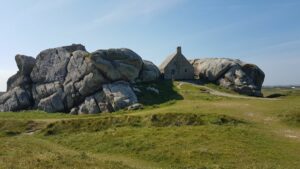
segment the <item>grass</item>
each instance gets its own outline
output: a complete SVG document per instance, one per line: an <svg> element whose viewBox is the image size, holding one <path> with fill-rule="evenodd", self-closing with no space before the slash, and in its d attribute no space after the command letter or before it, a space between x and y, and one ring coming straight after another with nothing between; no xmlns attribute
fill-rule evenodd
<svg viewBox="0 0 300 169"><path fill-rule="evenodd" d="M50 123L44 128L42 129L41 133L46 136L53 135L68 133L93 132L104 131L111 128L130 127L136 128L147 127L170 127L177 126L175 127L186 126L197 126L210 124L219 125L225 125L229 124L233 125L240 124L245 122L224 115L208 114L194 114L188 113L184 114L176 113L165 113L163 114L158 114L136 115L106 116L97 118L85 119L81 119L63 120Z"/></svg>
<svg viewBox="0 0 300 169"><path fill-rule="evenodd" d="M201 126L163 127L165 128L149 127L141 129L128 127L116 128L104 131L89 133L81 133L69 135L58 135L48 138L58 144L66 146L70 148L82 151L89 151L95 153L103 153L124 154L145 160L157 163L164 168L245 168L249 167L254 168L279 168L279 166L287 168L292 168L299 165L299 148L294 149L300 144L283 141L285 140L275 140L271 136L259 132L254 128L243 125L238 127L230 125L221 126L215 125L205 125Z"/></svg>
<svg viewBox="0 0 300 169"><path fill-rule="evenodd" d="M172 81L166 80L162 80L155 83L144 83L136 84L135 88L137 88L142 92L136 92L137 95L139 99L139 102L146 106L150 107L154 107L154 108L158 106L168 105L168 104L173 102L177 100L182 100L183 98L178 92L178 90ZM148 87L152 87L153 88L158 89L159 93L152 92L147 90Z"/></svg>
<svg viewBox="0 0 300 169"><path fill-rule="evenodd" d="M88 168L94 168L96 165L98 168L109 169L131 169L132 167L126 165L121 162L105 160L99 158L83 151L77 151L66 148L57 144L52 143L44 140L29 136L20 136L15 138L7 137L1 138L0 147L1 145L0 160L0 168L7 169L11 168L12 169L42 169L47 168L51 169L62 168L62 169L73 168L83 169Z"/></svg>
<svg viewBox="0 0 300 169"><path fill-rule="evenodd" d="M0 119L19 119L23 120L34 119L54 119L69 118L73 118L75 117L64 113L48 113L40 111L37 111L33 110L35 111L30 111L12 112L0 112Z"/></svg>
<svg viewBox="0 0 300 169"><path fill-rule="evenodd" d="M263 99L231 98L211 95L202 87L185 84L178 87L179 82L162 82L147 84L138 84L136 87L145 92L149 86L159 89L159 94L149 92L138 95L146 109L135 111L122 111L110 114L97 115L73 116L65 114L48 114L43 112L31 111L15 113L0 113L0 168L126 168L200 169L213 168L264 168L295 169L300 167L300 122L299 118L300 102L300 91L289 89L262 89L265 96L280 93L286 95L271 99ZM216 90L223 92L228 90L212 87Z"/></svg>
<svg viewBox="0 0 300 169"><path fill-rule="evenodd" d="M218 85L213 83L206 83L205 86L206 86L213 89L224 92L232 94L238 94L232 90L229 89Z"/></svg>

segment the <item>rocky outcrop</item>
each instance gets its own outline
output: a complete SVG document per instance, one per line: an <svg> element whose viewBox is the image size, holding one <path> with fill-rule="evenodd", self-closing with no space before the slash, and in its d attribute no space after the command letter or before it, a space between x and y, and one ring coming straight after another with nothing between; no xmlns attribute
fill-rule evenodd
<svg viewBox="0 0 300 169"><path fill-rule="evenodd" d="M133 104L137 103L138 101L136 96L129 84L129 83L124 81L120 81L111 84L107 84L103 85L103 91L105 95L106 99L107 98L109 103L111 103L112 107L114 110L118 110Z"/></svg>
<svg viewBox="0 0 300 169"><path fill-rule="evenodd" d="M160 72L157 66L153 64L153 63L149 61L143 60L143 64L142 71L140 73L140 80L143 82L149 82L157 80L160 76Z"/></svg>
<svg viewBox="0 0 300 169"><path fill-rule="evenodd" d="M194 67L196 76L199 76L199 78L207 81L216 83L224 87L234 90L239 93L251 96L262 96L261 89L265 76L264 72L257 66L253 64L246 63L239 60L230 59L224 58L211 58L207 59L196 59L191 61L191 63Z"/></svg>
<svg viewBox="0 0 300 169"><path fill-rule="evenodd" d="M30 74L34 66L36 61L33 57L22 55L16 55L15 58L19 71L14 75L8 79L7 84L7 91L11 90L14 88L19 86L26 89L30 88L31 82Z"/></svg>
<svg viewBox="0 0 300 169"><path fill-rule="evenodd" d="M98 50L91 53L87 52L84 46L74 44L74 45L55 48L45 50L39 53L36 59L22 55L16 55L16 61L19 69L18 73L10 78L7 83L7 92L0 96L0 111L17 111L25 109L39 109L48 112L69 112L72 114L94 114L104 112L110 112L125 108L139 102L131 87L131 83L153 81L158 79L160 74L157 67L152 63L148 61L143 61L141 57L130 49L118 49Z"/></svg>
<svg viewBox="0 0 300 169"><path fill-rule="evenodd" d="M131 50L122 48L123 49L97 50L90 55L90 58L92 62L100 71L105 77L111 81L125 80L126 81L133 82L138 78L140 70L142 69L143 63L142 58Z"/></svg>
<svg viewBox="0 0 300 169"><path fill-rule="evenodd" d="M30 92L30 91L23 89L20 87L16 87L1 95L0 100L0 112L7 111L17 111L21 110L26 109L32 105L32 98Z"/></svg>

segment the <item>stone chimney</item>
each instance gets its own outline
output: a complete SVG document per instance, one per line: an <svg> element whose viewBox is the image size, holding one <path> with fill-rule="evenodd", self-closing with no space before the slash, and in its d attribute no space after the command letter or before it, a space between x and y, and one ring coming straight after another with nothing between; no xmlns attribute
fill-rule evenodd
<svg viewBox="0 0 300 169"><path fill-rule="evenodd" d="M177 53L180 54L181 54L181 46L178 46L177 49Z"/></svg>

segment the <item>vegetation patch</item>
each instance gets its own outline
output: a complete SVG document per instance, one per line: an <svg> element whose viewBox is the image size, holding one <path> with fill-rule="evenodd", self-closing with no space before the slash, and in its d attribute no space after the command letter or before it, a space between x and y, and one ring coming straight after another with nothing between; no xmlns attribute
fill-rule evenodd
<svg viewBox="0 0 300 169"><path fill-rule="evenodd" d="M293 169L300 165L299 127L300 107L300 90L284 89L264 89L265 96L278 93L287 95L278 99L250 99L230 98L211 95L205 87L177 82L170 84L165 84L166 88L171 85L171 89L163 89L159 82L136 85L140 90L148 91L140 98L144 98L145 109L136 111L121 111L110 114L106 114L73 116L65 114L54 114L35 111L30 111L19 113L0 113L0 168L79 168L92 168L115 169L122 168L180 169L221 168L225 169L238 168L278 168ZM171 95L160 98L160 94L146 90L148 86L160 90L158 92Z"/></svg>
<svg viewBox="0 0 300 169"><path fill-rule="evenodd" d="M14 136L18 135L22 133L27 133L36 131L42 128L44 123L41 123L30 120L0 120L0 135L5 136Z"/></svg>
<svg viewBox="0 0 300 169"><path fill-rule="evenodd" d="M139 92L135 92L137 95L138 99L140 103L146 106L150 106L157 105L172 101L173 100L182 100L183 98L178 92L178 90L172 81L168 80L159 80L161 81L150 83L144 83L136 84L135 88L136 88L141 91ZM149 86L151 88L157 89L158 91L158 93L149 90Z"/></svg>
<svg viewBox="0 0 300 169"><path fill-rule="evenodd" d="M41 132L46 136L65 133L91 132L94 132L106 130L110 128L123 127L127 126L132 127L159 127L182 126L196 126L208 124L223 125L235 125L240 123L244 123L243 121L230 117L224 115L220 115L210 114L211 115L196 114L184 113L186 114L176 113L160 113L162 114L140 115L142 116L133 115L111 116L87 119L76 119L64 120L51 123L46 126Z"/></svg>
<svg viewBox="0 0 300 169"><path fill-rule="evenodd" d="M299 109L297 110L292 111L294 112L287 112L283 114L280 114L279 117L285 122L291 125L296 127L300 127L300 113Z"/></svg>
<svg viewBox="0 0 300 169"><path fill-rule="evenodd" d="M208 84L203 84L206 86L215 90L223 92L232 94L236 94L239 95L239 93L235 92L235 91L228 88L223 87L219 85L212 83L206 83Z"/></svg>

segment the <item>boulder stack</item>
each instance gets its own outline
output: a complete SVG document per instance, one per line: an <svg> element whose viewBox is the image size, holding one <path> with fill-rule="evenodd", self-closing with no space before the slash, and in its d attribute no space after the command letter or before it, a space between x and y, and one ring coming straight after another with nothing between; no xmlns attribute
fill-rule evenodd
<svg viewBox="0 0 300 169"><path fill-rule="evenodd" d="M146 82L158 80L160 73L157 67L151 62L142 60L140 56L131 50L123 48L119 49L98 50L92 53L87 52L84 46L79 44L73 44L73 45L44 50L35 58L23 55L18 55L15 57L19 70L15 75L10 78L7 83L7 92L0 96L0 111L17 111L27 109L39 109L48 112L70 112L73 114L92 114L104 112L110 112L125 108L137 103L137 98L132 89L131 84L137 82Z"/></svg>
<svg viewBox="0 0 300 169"><path fill-rule="evenodd" d="M195 75L201 79L206 81L216 83L222 86L233 90L241 94L252 96L258 96L258 97L262 96L261 90L262 86L265 76L264 72L257 66L253 64L246 63L236 59L220 58L209 58L207 59L197 59L189 61L194 67L195 71Z"/></svg>

